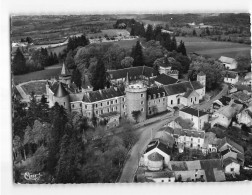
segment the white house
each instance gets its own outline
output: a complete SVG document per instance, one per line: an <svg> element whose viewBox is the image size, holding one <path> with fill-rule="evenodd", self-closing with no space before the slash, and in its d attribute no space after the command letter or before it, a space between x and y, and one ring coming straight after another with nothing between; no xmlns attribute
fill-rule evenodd
<svg viewBox="0 0 252 195"><path fill-rule="evenodd" d="M226 174L240 174L240 165L236 159L231 157L229 157L224 159L223 160L223 164L224 170Z"/></svg>
<svg viewBox="0 0 252 195"><path fill-rule="evenodd" d="M252 111L251 113L250 109L246 109L244 110L238 114L237 114L236 118L237 116L237 120L239 124L245 124L247 126L252 126Z"/></svg>
<svg viewBox="0 0 252 195"><path fill-rule="evenodd" d="M166 183L175 182L175 176L174 172L170 171L160 171L156 172L155 170L155 172L151 171L146 171L145 173L145 177L150 180L154 181L156 183Z"/></svg>
<svg viewBox="0 0 252 195"><path fill-rule="evenodd" d="M202 152L205 154L215 152L219 151L218 150L218 146L221 140L222 139L217 138L215 133L211 132L206 132L205 135L204 142L202 148Z"/></svg>
<svg viewBox="0 0 252 195"><path fill-rule="evenodd" d="M237 61L234 59L229 57L221 56L219 59L219 61L223 64L226 69L230 69L230 70L238 68L237 67Z"/></svg>
<svg viewBox="0 0 252 195"><path fill-rule="evenodd" d="M163 169L163 166L167 166L170 160L171 156L171 148L167 147L169 146L167 145L160 140L159 139L155 139L149 143L141 159L140 160L141 164L147 167L148 167L149 170L159 170Z"/></svg>
<svg viewBox="0 0 252 195"><path fill-rule="evenodd" d="M194 123L193 127L198 130L200 130L205 126L203 125L209 121L209 114L205 112L189 107L185 107L179 111L179 116L180 116L185 119L189 119Z"/></svg>
<svg viewBox="0 0 252 195"><path fill-rule="evenodd" d="M224 82L227 83L232 84L236 84L238 82L239 76L238 78L238 73L233 71L226 71L224 74Z"/></svg>

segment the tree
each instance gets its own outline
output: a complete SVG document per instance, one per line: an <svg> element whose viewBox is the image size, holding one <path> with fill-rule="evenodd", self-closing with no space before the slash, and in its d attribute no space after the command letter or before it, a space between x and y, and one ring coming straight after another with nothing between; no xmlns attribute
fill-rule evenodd
<svg viewBox="0 0 252 195"><path fill-rule="evenodd" d="M132 26L130 34L130 36L135 36L135 30L134 26Z"/></svg>
<svg viewBox="0 0 252 195"><path fill-rule="evenodd" d="M33 41L31 37L26 37L26 42L30 43L29 44L33 42Z"/></svg>
<svg viewBox="0 0 252 195"><path fill-rule="evenodd" d="M171 51L174 51L172 50L176 51L177 49L177 42L175 36L173 36L171 42Z"/></svg>
<svg viewBox="0 0 252 195"><path fill-rule="evenodd" d="M134 60L133 62L133 66L143 66L144 64L142 49L142 45L141 47L139 40L138 42L137 40L136 45L133 49L132 47L132 56Z"/></svg>
<svg viewBox="0 0 252 195"><path fill-rule="evenodd" d="M68 69L74 69L76 67L73 56L73 52L71 49L67 54L67 56L65 62L66 65Z"/></svg>
<svg viewBox="0 0 252 195"><path fill-rule="evenodd" d="M148 25L146 31L145 35L146 41L149 41L153 39L153 29L152 25Z"/></svg>
<svg viewBox="0 0 252 195"><path fill-rule="evenodd" d="M82 76L79 70L77 69L79 68L75 68L73 71L71 81L72 79L72 83L73 81L79 89L81 89L82 83L81 76L82 78Z"/></svg>
<svg viewBox="0 0 252 195"><path fill-rule="evenodd" d="M139 110L135 111L132 111L131 115L132 113L132 116L136 122L137 124L139 116L141 115L141 111Z"/></svg>
<svg viewBox="0 0 252 195"><path fill-rule="evenodd" d="M197 36L197 34L194 28L193 30L193 36Z"/></svg>
<svg viewBox="0 0 252 195"><path fill-rule="evenodd" d="M248 148L244 155L245 157L245 164L244 162L245 166L252 165L252 148L250 148L252 147Z"/></svg>
<svg viewBox="0 0 252 195"><path fill-rule="evenodd" d="M22 52L21 52L20 48L17 48L15 55L13 59L12 66L13 74L15 75L22 74L26 73L27 69L26 65L26 61L24 57Z"/></svg>
<svg viewBox="0 0 252 195"><path fill-rule="evenodd" d="M127 68L132 67L134 60L132 57L126 56L121 62L121 67L123 68Z"/></svg>
<svg viewBox="0 0 252 195"><path fill-rule="evenodd" d="M209 37L210 33L209 28L207 26L206 31L206 33Z"/></svg>
<svg viewBox="0 0 252 195"><path fill-rule="evenodd" d="M186 56L187 55L185 46L183 41L181 40L179 45L177 49L177 52L180 53L181 53Z"/></svg>
<svg viewBox="0 0 252 195"><path fill-rule="evenodd" d="M246 55L240 54L241 55L237 55L235 59L236 59L237 63L237 69L242 71L245 70L250 71L251 67L251 59L250 55Z"/></svg>

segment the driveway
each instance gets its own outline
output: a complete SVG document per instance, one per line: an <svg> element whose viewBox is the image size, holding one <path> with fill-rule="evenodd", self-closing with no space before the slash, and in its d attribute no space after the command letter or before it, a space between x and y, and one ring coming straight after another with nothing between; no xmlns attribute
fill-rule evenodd
<svg viewBox="0 0 252 195"><path fill-rule="evenodd" d="M157 131L166 124L176 119L177 117L178 116L174 116L170 117L166 115L165 117L160 117L160 118L159 122L154 123L145 127L138 129L136 133L141 135L140 136L140 137L136 144L133 146L131 151L129 155L129 157L124 166L121 177L119 181L119 183L131 183L133 182L135 173L138 167L140 156L144 151L150 141Z"/></svg>

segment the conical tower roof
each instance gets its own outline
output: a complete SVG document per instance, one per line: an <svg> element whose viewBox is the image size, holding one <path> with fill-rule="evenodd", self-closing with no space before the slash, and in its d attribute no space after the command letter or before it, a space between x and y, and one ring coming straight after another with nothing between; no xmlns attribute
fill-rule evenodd
<svg viewBox="0 0 252 195"><path fill-rule="evenodd" d="M69 71L66 67L63 61L62 71L61 69L61 75L63 76L67 76L71 75Z"/></svg>
<svg viewBox="0 0 252 195"><path fill-rule="evenodd" d="M69 94L64 87L60 81L56 90L56 94L55 92L54 96L59 97L64 97L68 95Z"/></svg>

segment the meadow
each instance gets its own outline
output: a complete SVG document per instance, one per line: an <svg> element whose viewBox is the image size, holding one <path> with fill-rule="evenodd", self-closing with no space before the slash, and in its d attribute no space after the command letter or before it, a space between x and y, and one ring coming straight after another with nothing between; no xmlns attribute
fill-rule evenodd
<svg viewBox="0 0 252 195"><path fill-rule="evenodd" d="M202 55L206 55L211 57L218 58L223 55L224 56L235 58L238 54L246 54L250 55L250 51L251 49L249 45L236 43L228 42L212 41L212 40L196 37L176 37L176 39L178 43L182 40L185 44L187 51L187 53L191 53L194 52Z"/></svg>

